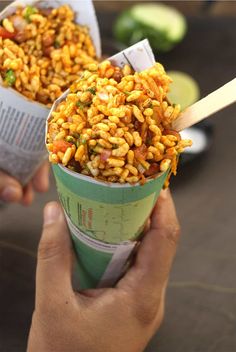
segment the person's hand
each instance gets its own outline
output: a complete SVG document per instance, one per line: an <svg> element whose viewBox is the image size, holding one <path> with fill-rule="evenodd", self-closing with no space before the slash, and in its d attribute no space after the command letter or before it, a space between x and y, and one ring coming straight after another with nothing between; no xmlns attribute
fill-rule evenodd
<svg viewBox="0 0 236 352"><path fill-rule="evenodd" d="M46 206L44 216L44 228L38 252L38 260L36 280L36 302L28 344L28 352L142 352L152 336L159 327L163 319L165 292L172 263L174 258L179 237L179 227L174 205L169 191L165 191L161 194L151 217L150 228L144 237L137 254L134 264L114 288L87 290L79 293L73 291L71 282L72 262L72 252L70 239L62 210L57 203L50 203Z"/></svg>
<svg viewBox="0 0 236 352"><path fill-rule="evenodd" d="M48 190L49 182L49 164L46 160L42 165L37 171L30 182L24 187L14 178L0 170L0 200L9 203L20 203L27 206L31 204L34 198L34 191L39 192L45 192Z"/></svg>

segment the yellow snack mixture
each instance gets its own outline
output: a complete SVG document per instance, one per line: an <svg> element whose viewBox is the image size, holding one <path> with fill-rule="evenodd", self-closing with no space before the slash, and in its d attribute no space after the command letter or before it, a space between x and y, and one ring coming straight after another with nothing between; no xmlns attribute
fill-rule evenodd
<svg viewBox="0 0 236 352"><path fill-rule="evenodd" d="M68 5L64 5L57 8L39 8L30 6L18 8L14 14L3 20L0 26L0 76L5 86L10 86L28 98L49 106L78 78L78 72L87 68L87 65L96 61L96 55L94 46L90 37L88 28L77 24L74 21L75 14Z"/></svg>
<svg viewBox="0 0 236 352"><path fill-rule="evenodd" d="M114 66L110 61L103 61L102 63L89 65L88 69L81 74L79 80L72 85L66 99L60 103L52 114L48 123L47 146L49 153L49 160L53 163L60 163L72 170L104 181L122 183L144 183L146 178L154 176L169 169L175 174L179 155L184 149L192 144L190 140L182 140L179 133L171 129L171 123L178 117L180 110L180 105L171 105L166 97L171 81L161 64L157 63L152 67L139 73L135 72L127 65L122 69Z"/></svg>

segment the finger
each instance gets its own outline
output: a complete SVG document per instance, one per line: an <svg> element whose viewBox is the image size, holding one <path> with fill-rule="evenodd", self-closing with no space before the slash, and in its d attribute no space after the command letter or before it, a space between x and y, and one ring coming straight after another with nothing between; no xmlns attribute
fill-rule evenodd
<svg viewBox="0 0 236 352"><path fill-rule="evenodd" d="M157 202L152 212L151 219L151 228L159 230L164 228L169 231L166 232L171 233L171 230L173 230L173 226L177 227L178 233L179 231L179 222L177 216L175 207L171 193L169 189L167 189L161 192Z"/></svg>
<svg viewBox="0 0 236 352"><path fill-rule="evenodd" d="M42 165L37 171L32 180L33 185L34 189L38 192L45 192L48 190L49 186L49 165L48 161L45 161Z"/></svg>
<svg viewBox="0 0 236 352"><path fill-rule="evenodd" d="M24 187L23 192L23 196L22 201L21 203L25 206L26 206L30 205L33 201L34 197L34 193L32 183L30 182Z"/></svg>
<svg viewBox="0 0 236 352"><path fill-rule="evenodd" d="M151 222L149 217L145 224L143 231L143 234L147 233L149 231L151 223Z"/></svg>
<svg viewBox="0 0 236 352"><path fill-rule="evenodd" d="M38 258L36 280L36 291L37 299L47 299L48 293L57 291L64 294L72 291L71 280L72 261L71 250L71 243L64 215L61 207L55 202L51 202L45 207L44 214L44 226L38 250Z"/></svg>
<svg viewBox="0 0 236 352"><path fill-rule="evenodd" d="M0 172L0 198L2 201L9 202L20 202L22 198L23 194L22 186L21 186L19 182L12 177L1 171Z"/></svg>
<svg viewBox="0 0 236 352"><path fill-rule="evenodd" d="M179 225L173 201L168 189L167 191L162 192L152 213L150 230L146 234L143 239L138 252L134 265L119 283L123 286L128 285L138 290L140 287L144 287L151 292L156 290L160 292L166 284L175 254L178 240L179 238Z"/></svg>

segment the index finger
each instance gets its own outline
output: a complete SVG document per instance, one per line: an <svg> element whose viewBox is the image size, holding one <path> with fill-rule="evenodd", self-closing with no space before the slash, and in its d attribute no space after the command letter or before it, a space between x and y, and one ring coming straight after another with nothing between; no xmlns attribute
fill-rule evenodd
<svg viewBox="0 0 236 352"><path fill-rule="evenodd" d="M34 176L33 177L32 181L34 189L38 192L45 192L48 190L49 184L49 162L47 161L45 161L36 172Z"/></svg>
<svg viewBox="0 0 236 352"><path fill-rule="evenodd" d="M0 199L6 202L20 202L22 198L23 194L23 192L21 184L14 178L6 173L2 171L0 171Z"/></svg>

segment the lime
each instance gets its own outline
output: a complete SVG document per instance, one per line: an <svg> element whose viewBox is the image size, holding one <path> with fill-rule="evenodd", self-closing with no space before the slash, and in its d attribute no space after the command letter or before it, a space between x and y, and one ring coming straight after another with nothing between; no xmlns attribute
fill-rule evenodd
<svg viewBox="0 0 236 352"><path fill-rule="evenodd" d="M170 91L167 96L171 103L174 104L180 104L182 110L189 106L198 100L199 100L200 96L200 90L197 82L189 75L183 72L179 71L168 71L167 74L171 77L173 81L174 82L170 84Z"/></svg>
<svg viewBox="0 0 236 352"><path fill-rule="evenodd" d="M115 24L114 29L115 38L122 43L126 45L131 45L143 39L148 38L153 49L159 51L167 51L171 49L184 37L187 27L185 17L178 11L174 8L167 5L161 4L147 3L149 4L138 4L123 12L118 18Z"/></svg>

